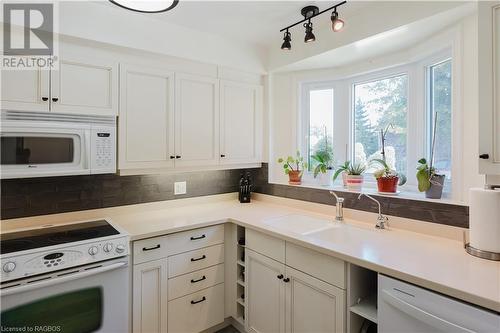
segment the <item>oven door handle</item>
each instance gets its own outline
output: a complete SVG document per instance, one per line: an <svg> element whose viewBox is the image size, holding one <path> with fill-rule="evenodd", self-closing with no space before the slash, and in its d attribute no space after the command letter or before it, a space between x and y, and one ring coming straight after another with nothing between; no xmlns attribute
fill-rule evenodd
<svg viewBox="0 0 500 333"><path fill-rule="evenodd" d="M57 276L43 280L39 282L34 282L27 284L15 287L7 288L3 290L0 290L0 296L5 296L28 291L44 287L48 287L57 284L71 281L94 275L106 272L127 266L129 264L125 262L121 262L96 268L91 268L85 271L76 273L69 273L63 276Z"/></svg>

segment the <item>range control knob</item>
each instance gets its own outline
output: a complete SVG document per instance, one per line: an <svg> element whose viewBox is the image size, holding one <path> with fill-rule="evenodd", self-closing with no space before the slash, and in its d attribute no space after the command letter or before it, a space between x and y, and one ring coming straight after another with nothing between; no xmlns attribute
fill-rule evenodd
<svg viewBox="0 0 500 333"><path fill-rule="evenodd" d="M111 252L113 248L113 244L111 243L106 243L103 248L104 251L108 253L109 252Z"/></svg>
<svg viewBox="0 0 500 333"><path fill-rule="evenodd" d="M16 269L16 264L13 262L8 262L3 265L3 270L5 273L9 273L13 271L14 271L15 267Z"/></svg>
<svg viewBox="0 0 500 333"><path fill-rule="evenodd" d="M118 244L116 247L116 252L119 253L123 253L125 250L125 246L122 244Z"/></svg>
<svg viewBox="0 0 500 333"><path fill-rule="evenodd" d="M93 256L97 254L99 251L98 247L96 246L91 246L88 251L89 254Z"/></svg>

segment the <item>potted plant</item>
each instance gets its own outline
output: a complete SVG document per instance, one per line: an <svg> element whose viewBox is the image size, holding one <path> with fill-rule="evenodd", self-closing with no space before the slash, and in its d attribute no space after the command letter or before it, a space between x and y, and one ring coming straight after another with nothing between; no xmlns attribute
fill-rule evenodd
<svg viewBox="0 0 500 333"><path fill-rule="evenodd" d="M307 163L304 162L302 156L298 150L295 157L289 156L286 159L282 158L278 158L278 163L283 163L284 172L289 176L289 185L300 185L302 177L303 171L307 167Z"/></svg>
<svg viewBox="0 0 500 333"><path fill-rule="evenodd" d="M370 162L373 163L379 164L382 168L375 171L374 176L377 181L378 192L385 193L397 193L397 185L403 186L406 182L406 176L389 167L386 161L382 159L374 159Z"/></svg>
<svg viewBox="0 0 500 333"><path fill-rule="evenodd" d="M425 193L426 198L436 199L440 199L442 197L443 187L444 187L445 175L438 174L436 169L433 165L434 152L436 131L437 117L437 111L434 118L434 128L432 140L431 157L428 165L426 158L421 158L418 162L417 172L416 174L418 185L418 190Z"/></svg>
<svg viewBox="0 0 500 333"><path fill-rule="evenodd" d="M311 163L314 164L313 173L314 178L317 178L319 175L319 181L320 185L324 185L325 186L330 185L330 179L329 174L328 176L329 171L333 169L331 165L332 161L332 157L330 152L323 150L318 151L313 155L311 155L311 159L315 162Z"/></svg>
<svg viewBox="0 0 500 333"><path fill-rule="evenodd" d="M340 174L345 175L345 181L344 186L351 190L360 190L362 187L364 181L363 174L366 169L365 165L360 163L351 163L350 161L346 161L344 164L338 167L333 177L334 182Z"/></svg>

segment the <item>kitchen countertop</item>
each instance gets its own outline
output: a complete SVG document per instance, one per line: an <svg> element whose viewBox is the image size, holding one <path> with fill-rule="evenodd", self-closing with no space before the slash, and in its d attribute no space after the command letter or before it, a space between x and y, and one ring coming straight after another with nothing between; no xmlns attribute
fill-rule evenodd
<svg viewBox="0 0 500 333"><path fill-rule="evenodd" d="M373 228L375 220L373 214L367 213L369 220L350 219L348 214L345 223L331 222L336 224L335 240L326 238L321 239L308 235L302 235L269 226L265 222L270 219L291 215L300 215L332 220L335 213L335 206L312 204L308 206L294 200L284 199L277 201L265 195L260 195L249 204L239 204L233 194L116 207L15 219L1 221L1 233L22 229L99 218L109 218L129 233L132 241L220 223L232 222L344 260L402 280L500 312L500 262L494 262L470 256L464 251L462 242L453 239L395 228L377 230Z"/></svg>

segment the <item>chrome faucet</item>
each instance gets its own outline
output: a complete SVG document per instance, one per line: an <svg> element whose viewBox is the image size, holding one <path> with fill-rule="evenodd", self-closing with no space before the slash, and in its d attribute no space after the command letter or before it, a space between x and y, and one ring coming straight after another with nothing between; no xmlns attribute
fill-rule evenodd
<svg viewBox="0 0 500 333"><path fill-rule="evenodd" d="M336 215L335 219L338 221L342 221L344 220L343 213L344 198L338 196L334 191L330 191L330 194L333 195L336 199Z"/></svg>
<svg viewBox="0 0 500 333"><path fill-rule="evenodd" d="M378 213L377 222L375 226L375 228L380 229L385 229L385 225L387 224L388 226L388 218L381 213L381 205L379 201L370 195L362 193L361 192L357 199L360 200L363 195L376 202L378 206Z"/></svg>

